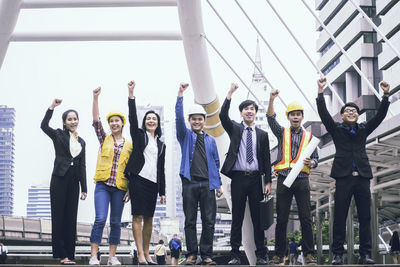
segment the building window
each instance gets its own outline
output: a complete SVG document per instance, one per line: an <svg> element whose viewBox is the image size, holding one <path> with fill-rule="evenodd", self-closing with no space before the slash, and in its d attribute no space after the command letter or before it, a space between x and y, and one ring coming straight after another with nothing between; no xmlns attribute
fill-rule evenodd
<svg viewBox="0 0 400 267"><path fill-rule="evenodd" d="M361 6L361 7L366 14L370 17L371 17L371 18L376 16L376 7L370 6Z"/></svg>
<svg viewBox="0 0 400 267"><path fill-rule="evenodd" d="M329 50L334 44L335 43L331 40L328 44L321 52L321 56L323 56L328 50L329 52Z"/></svg>
<svg viewBox="0 0 400 267"><path fill-rule="evenodd" d="M340 63L340 58L339 56L336 60L323 71L323 74L326 75L334 68Z"/></svg>
<svg viewBox="0 0 400 267"><path fill-rule="evenodd" d="M363 39L364 43L375 43L377 42L376 37L376 33L371 32L367 32L363 34Z"/></svg>

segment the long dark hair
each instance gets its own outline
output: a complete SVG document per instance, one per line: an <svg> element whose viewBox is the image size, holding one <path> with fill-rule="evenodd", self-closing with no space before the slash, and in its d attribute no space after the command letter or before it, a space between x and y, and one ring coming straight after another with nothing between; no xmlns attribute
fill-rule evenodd
<svg viewBox="0 0 400 267"><path fill-rule="evenodd" d="M154 110L150 110L146 112L143 118L142 124L142 128L145 132L146 131L146 127L145 124L147 115L152 113L156 115L158 121L158 125L155 131L155 136L159 136L157 137L161 138L162 134L161 126L160 117Z"/></svg>
<svg viewBox="0 0 400 267"><path fill-rule="evenodd" d="M74 112L76 115L79 121L79 116L77 111L73 109L69 109L67 110L62 114L63 128L64 130L68 130L65 124L64 124L66 121L67 117L70 112Z"/></svg>

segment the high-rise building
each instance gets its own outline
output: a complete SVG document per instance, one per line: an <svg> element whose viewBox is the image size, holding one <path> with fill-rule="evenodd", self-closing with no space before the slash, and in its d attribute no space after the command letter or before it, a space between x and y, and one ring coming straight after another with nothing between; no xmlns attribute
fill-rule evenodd
<svg viewBox="0 0 400 267"><path fill-rule="evenodd" d="M316 8L319 13L319 17L324 23L351 59L359 68L373 86L378 94L383 95L378 83L383 80L390 83L393 95L391 99L391 109L398 110L399 102L393 105L400 97L400 78L398 74L400 70L400 63L399 59L393 50L373 28L366 18L361 15L351 1L315 0ZM372 90L368 87L368 83L360 76L347 58L325 30L317 23L316 28L319 33L317 41L317 50L320 54L320 58L317 63L320 68L340 97L343 102L355 102L363 112L360 118L362 122L375 114L379 97L377 98ZM392 0L366 1L356 0L356 2L379 29L399 52L400 44L400 0ZM329 88L324 91L328 110L334 115L338 113L341 106L340 102L332 93Z"/></svg>
<svg viewBox="0 0 400 267"><path fill-rule="evenodd" d="M28 190L27 216L27 217L32 218L40 218L51 219L50 193L49 188L48 186L40 185L38 186L31 186Z"/></svg>
<svg viewBox="0 0 400 267"><path fill-rule="evenodd" d="M379 25L379 29L389 40L397 49L397 51L400 51L400 15L400 0L377 0L376 3L376 12L377 16L381 19L381 24ZM391 90L397 92L396 99L399 99L400 82L400 60L391 48L386 43L382 43L382 51L378 55L378 67L382 72L383 76L383 80L389 82L391 86ZM378 36L378 43L383 41L381 36Z"/></svg>
<svg viewBox="0 0 400 267"><path fill-rule="evenodd" d="M378 54L382 49L382 45L377 42L377 36L372 27L367 21L357 10L350 1L338 0L333 1L323 0L315 0L316 8L319 12L319 17L335 37L351 59L359 68L373 86L377 89L382 77L382 73L378 67ZM376 103L374 94L369 88L366 81L362 79L350 62L335 43L326 31L317 23L316 30L320 33L317 42L317 52L321 53L317 64L340 97L343 102L356 102L365 112L361 118L362 121L374 114L375 106L369 103ZM384 0L374 1L363 1L357 0L355 1L376 24L379 24L379 18L376 17L376 11L375 2L397 2ZM332 115L338 114L342 105L329 89L325 89L325 96L328 108Z"/></svg>
<svg viewBox="0 0 400 267"><path fill-rule="evenodd" d="M15 148L14 137L15 115L15 108L9 108L4 105L0 105L0 215L13 215L14 180L14 152Z"/></svg>

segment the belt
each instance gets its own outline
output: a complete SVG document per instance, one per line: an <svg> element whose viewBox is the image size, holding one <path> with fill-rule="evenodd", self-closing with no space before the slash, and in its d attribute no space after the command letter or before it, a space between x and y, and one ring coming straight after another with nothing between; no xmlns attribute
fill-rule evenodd
<svg viewBox="0 0 400 267"><path fill-rule="evenodd" d="M359 176L360 175L358 171L353 171L352 174L352 176Z"/></svg>
<svg viewBox="0 0 400 267"><path fill-rule="evenodd" d="M260 174L260 172L258 171L236 171L234 172L242 176L255 176Z"/></svg>

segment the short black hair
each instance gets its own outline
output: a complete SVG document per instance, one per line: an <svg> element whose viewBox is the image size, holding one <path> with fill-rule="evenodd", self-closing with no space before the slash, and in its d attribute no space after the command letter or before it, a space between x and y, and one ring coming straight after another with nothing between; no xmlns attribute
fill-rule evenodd
<svg viewBox="0 0 400 267"><path fill-rule="evenodd" d="M164 242L161 238L158 243L159 244L164 244Z"/></svg>
<svg viewBox="0 0 400 267"><path fill-rule="evenodd" d="M246 100L242 102L239 106L239 111L242 112L242 110L248 106L253 105L255 108L256 112L258 112L258 106L255 101L251 100Z"/></svg>
<svg viewBox="0 0 400 267"><path fill-rule="evenodd" d="M150 114L155 114L157 118L158 122L158 125L155 131L155 136L159 136L157 137L161 138L162 134L161 126L160 117L154 110L150 110L146 112L143 118L142 124L142 128L145 132L146 130L145 123L147 115Z"/></svg>
<svg viewBox="0 0 400 267"><path fill-rule="evenodd" d="M73 109L69 109L67 110L62 114L63 128L65 130L67 130L67 126L66 128L65 124L68 114L72 112L75 113L79 121L79 116L77 111Z"/></svg>
<svg viewBox="0 0 400 267"><path fill-rule="evenodd" d="M346 107L352 107L356 109L358 114L360 114L360 110L358 106L358 105L353 102L348 102L346 103L345 103L344 107L343 105L340 112L342 113L340 114L343 114Z"/></svg>

